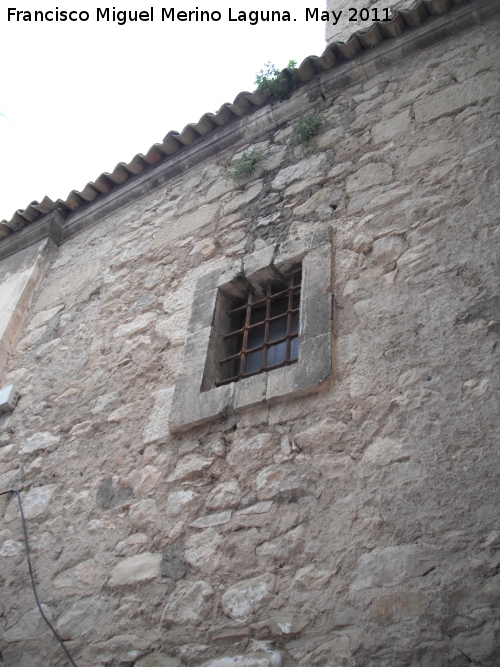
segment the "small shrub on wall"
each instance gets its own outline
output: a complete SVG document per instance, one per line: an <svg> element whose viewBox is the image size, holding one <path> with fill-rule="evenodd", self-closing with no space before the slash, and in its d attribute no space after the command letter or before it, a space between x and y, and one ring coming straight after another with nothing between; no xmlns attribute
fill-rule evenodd
<svg viewBox="0 0 500 667"><path fill-rule="evenodd" d="M231 170L228 175L228 179L232 180L237 183L251 175L256 170L263 158L262 152L258 149L251 149L243 153L241 157L234 162Z"/></svg>
<svg viewBox="0 0 500 667"><path fill-rule="evenodd" d="M297 75L296 61L290 59L286 70L280 71L270 62L265 63L264 67L256 76L255 82L258 91L270 96L273 100L282 101L289 98L291 93L297 87L299 82Z"/></svg>
<svg viewBox="0 0 500 667"><path fill-rule="evenodd" d="M320 127L324 119L322 115L314 111L310 111L303 114L297 122L293 125L291 137L291 141L292 145L308 145L313 137L317 134Z"/></svg>

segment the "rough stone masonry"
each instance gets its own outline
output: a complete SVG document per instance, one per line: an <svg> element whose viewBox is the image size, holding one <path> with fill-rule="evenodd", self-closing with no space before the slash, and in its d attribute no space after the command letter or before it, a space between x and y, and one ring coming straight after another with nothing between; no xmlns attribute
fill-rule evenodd
<svg viewBox="0 0 500 667"><path fill-rule="evenodd" d="M267 105L235 122L239 139L228 148L216 134L204 140L213 153L202 160L179 155L179 174L101 215L98 201L69 219L75 230L62 245L41 239L1 261L2 387L13 383L22 393L15 410L0 422L0 490L21 489L37 585L44 610L80 667L389 667L494 666L500 662L499 374L500 288L498 273L499 216L499 19L493 3L479 0L452 9L300 87L288 101ZM253 403L173 434L169 425L174 384L182 379L184 348L198 281L266 249L298 244L326 227L331 242L334 315L331 331L333 366L329 378L309 394ZM69 663L37 611L28 577L22 529L15 497L0 497L0 665L7 667L60 667ZM324 116L320 131L308 146L295 146L289 141L295 121L309 109ZM227 178L233 162L251 147L260 149L264 158L257 171L238 184Z"/></svg>

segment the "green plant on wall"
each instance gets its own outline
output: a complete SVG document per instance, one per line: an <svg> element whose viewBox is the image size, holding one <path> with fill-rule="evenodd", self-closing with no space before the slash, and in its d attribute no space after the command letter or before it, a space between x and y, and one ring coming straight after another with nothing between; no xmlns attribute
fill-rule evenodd
<svg viewBox="0 0 500 667"><path fill-rule="evenodd" d="M238 182L252 174L257 169L263 158L262 153L260 149L251 149L243 153L240 158L233 163L232 168L228 175L228 178L236 182Z"/></svg>
<svg viewBox="0 0 500 667"><path fill-rule="evenodd" d="M278 70L272 63L268 61L256 76L255 83L257 86L257 90L267 95L270 95L273 100L282 101L289 98L292 91L297 87L299 82L297 75L296 61L290 60L287 66L288 72Z"/></svg>
<svg viewBox="0 0 500 667"><path fill-rule="evenodd" d="M292 145L301 145L299 144L307 145L315 134L316 135L324 119L322 115L314 111L310 111L303 114L296 123L292 127L291 141Z"/></svg>

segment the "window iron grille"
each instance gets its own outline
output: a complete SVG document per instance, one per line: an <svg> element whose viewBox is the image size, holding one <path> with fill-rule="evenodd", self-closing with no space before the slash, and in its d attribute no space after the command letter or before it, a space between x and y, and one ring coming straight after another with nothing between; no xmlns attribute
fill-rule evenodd
<svg viewBox="0 0 500 667"><path fill-rule="evenodd" d="M301 288L301 273L300 269L287 277L287 284L277 288L270 284L266 286L264 296L253 301L254 295L251 291L248 295L246 302L231 309L228 314L232 329L224 336L226 353L232 352L219 361L224 379L216 383L218 386L283 366L287 366L298 361L299 343L299 312Z"/></svg>

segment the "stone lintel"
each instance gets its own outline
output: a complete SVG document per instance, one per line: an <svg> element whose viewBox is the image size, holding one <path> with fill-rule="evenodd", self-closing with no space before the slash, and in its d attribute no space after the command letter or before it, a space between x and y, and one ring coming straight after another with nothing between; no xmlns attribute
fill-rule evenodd
<svg viewBox="0 0 500 667"><path fill-rule="evenodd" d="M243 260L243 266L245 276L250 276L261 270L269 268L272 264L276 246L270 245L258 251L246 256Z"/></svg>

